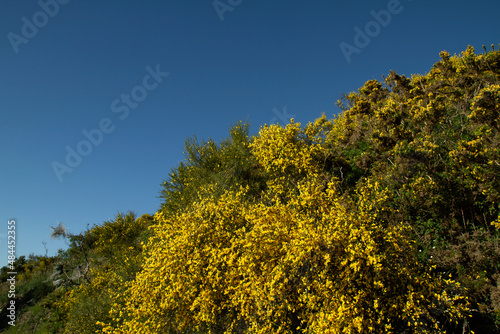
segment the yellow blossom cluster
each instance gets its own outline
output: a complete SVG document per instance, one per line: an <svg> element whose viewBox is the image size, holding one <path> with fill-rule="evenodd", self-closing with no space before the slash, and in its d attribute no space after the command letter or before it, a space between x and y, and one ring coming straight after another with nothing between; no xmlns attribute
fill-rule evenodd
<svg viewBox="0 0 500 334"><path fill-rule="evenodd" d="M295 122L284 128L273 126L263 128L258 139L251 144L253 152L265 171L279 179L269 183L269 194L265 201L245 201L246 188L226 192L222 195L201 198L183 211L171 216L158 212L155 217L154 235L145 247L146 256L142 271L123 293L124 304L115 303L111 313L115 315L114 320L102 326L107 333L350 333L412 332L431 333L441 330L443 322L457 323L467 311L467 303L461 295L458 283L442 278L417 261L415 247L408 235L408 227L402 223L389 225L380 217L379 207L390 195L376 183L366 181L353 196L344 196L338 192L339 179L331 178L326 182L316 158L324 156L321 129L326 124L319 122L301 130ZM202 193L210 193L210 185Z"/></svg>

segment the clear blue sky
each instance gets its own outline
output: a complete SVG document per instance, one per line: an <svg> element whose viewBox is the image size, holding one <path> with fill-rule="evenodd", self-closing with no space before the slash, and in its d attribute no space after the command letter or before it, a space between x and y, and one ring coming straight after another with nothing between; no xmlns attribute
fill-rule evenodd
<svg viewBox="0 0 500 334"><path fill-rule="evenodd" d="M0 186L0 266L7 263L7 220L17 219L17 255L45 254L42 242L46 241L50 256L66 246L64 242L50 240L51 226L61 221L74 233L112 218L119 212L153 213L160 207L159 192L161 183L182 159L185 138L195 135L200 139L225 137L229 126L240 120L249 120L253 134L265 123L284 123L291 114L301 123L312 121L324 113L330 118L339 111L334 103L341 95L357 89L368 79L380 79L391 70L408 75L427 72L439 58L439 52L461 53L470 43L480 53L482 44L498 46L500 39L498 19L500 4L497 0L455 1L292 1L223 0L219 1L81 1L77 0L7 1L0 2L0 128L2 136ZM68 148L85 156L67 158ZM85 129L92 135L93 144L82 134Z"/></svg>

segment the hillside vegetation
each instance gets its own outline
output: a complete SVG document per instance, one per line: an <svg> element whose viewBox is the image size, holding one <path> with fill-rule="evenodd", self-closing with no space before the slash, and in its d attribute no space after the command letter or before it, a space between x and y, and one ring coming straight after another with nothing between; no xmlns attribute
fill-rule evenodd
<svg viewBox="0 0 500 334"><path fill-rule="evenodd" d="M186 160L173 169L162 184L162 206L154 216L127 213L73 236L61 226L54 228L54 235L70 240L70 248L55 257L32 256L18 260L21 310L16 328L1 324L10 333L442 333L500 333L500 52L494 50L477 55L471 47L456 57L442 51L441 58L427 74L409 78L391 71L383 81L371 80L337 102L343 111L331 119L322 117L304 126L292 120L288 125L264 125L256 136L249 136L249 124L238 123L230 129L228 138L220 142L187 139L185 147ZM55 271L62 277L54 287Z"/></svg>

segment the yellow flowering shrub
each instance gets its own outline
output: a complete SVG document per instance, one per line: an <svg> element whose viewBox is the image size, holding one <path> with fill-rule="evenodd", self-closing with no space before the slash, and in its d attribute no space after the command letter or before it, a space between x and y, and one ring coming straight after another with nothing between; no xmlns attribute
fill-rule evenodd
<svg viewBox="0 0 500 334"><path fill-rule="evenodd" d="M154 237L150 239L146 247L147 256L142 270L137 276L131 287L124 294L128 297L124 309L115 309L115 313L123 314L123 323L116 330L123 333L160 333L180 331L187 334L191 331L208 332L212 326L231 318L227 316L228 308L228 298L224 293L227 283L231 278L227 276L228 257L231 253L231 242L237 232L245 227L245 222L240 213L242 208L241 199L244 192L240 191L234 194L230 193L223 195L216 201L212 198L203 199L195 203L188 212L178 213L175 219L167 219L163 213L159 212L154 216L159 224L154 227ZM114 333L115 329L107 327L106 331Z"/></svg>
<svg viewBox="0 0 500 334"><path fill-rule="evenodd" d="M128 282L132 281L141 267L142 257L142 247L138 241L148 226L152 225L152 217L146 214L137 219L133 212L125 214L119 213L114 219L95 226L87 232L87 238L93 241L89 253L85 256L90 262L85 282L78 283L69 281L65 283L63 296L56 303L56 307L64 323L65 333L93 333L102 331L103 324L113 324L113 316L110 312L112 305L124 305L126 297L121 293L126 289Z"/></svg>
<svg viewBox="0 0 500 334"><path fill-rule="evenodd" d="M123 282L122 278L113 271L100 269L101 270L91 270L91 274L93 278L90 283L81 285L68 289L62 297L56 304L57 309L64 317L65 329L64 333L94 333L102 329L98 322L107 321L111 321L109 314L113 292L119 290Z"/></svg>
<svg viewBox="0 0 500 334"><path fill-rule="evenodd" d="M414 332L427 333L444 331L447 326L462 320L467 310L467 303L458 283L441 277L418 262L414 243L408 238L407 227L403 223L389 225L380 217L379 203L386 201L389 194L377 184L366 181L353 196L343 196L339 191L339 180L333 177L326 181L316 157L324 155L321 130L330 126L320 121L302 130L294 123L284 128L273 126L263 128L251 146L256 158L266 171L280 180L268 183L270 192L260 201L245 201L247 190L229 191L220 196L203 197L173 217L160 212L155 217L154 234L145 248L146 257L143 269L123 293L126 298L125 305L115 304L112 309L113 321L103 325L103 332L114 333L348 333ZM211 193L208 187L203 193Z"/></svg>
<svg viewBox="0 0 500 334"><path fill-rule="evenodd" d="M427 332L442 329L436 320L447 310L450 321L459 321L466 304L455 304L463 297L447 295L446 289L457 283L444 281L428 272L418 263L412 242L407 239L404 226L392 227L385 226L378 218L373 201L384 200L377 185L366 185L356 201L342 200L336 191L335 183L330 183L325 190L321 183L313 181L299 185L300 196L295 196L286 204L278 203L270 207L261 204L253 208L247 215L249 221L255 222L254 228L239 242L241 251L238 262L242 279L234 290L234 297L249 325L249 332L262 333L289 333L294 332L317 333L372 333L414 331Z"/></svg>
<svg viewBox="0 0 500 334"><path fill-rule="evenodd" d="M333 127L345 129L330 137L332 155L337 156L337 175L355 181L352 188L358 188L361 178L366 177L391 193L390 199L380 203L385 218L393 224L403 221L411 225L412 237L418 244L420 260L425 263L431 258L438 271L449 273L465 287L473 309L473 318L469 321L470 329L479 332L500 331L500 304L497 300L500 253L497 247L489 248L490 242L500 242L498 226L500 191L500 137L499 124L500 88L500 52L495 50L476 55L472 47L468 47L463 53L452 56L445 51L440 54L441 58L426 75L412 75L410 79L392 72L385 78L385 87L370 80L356 92L348 94L340 104L343 109L341 124Z"/></svg>

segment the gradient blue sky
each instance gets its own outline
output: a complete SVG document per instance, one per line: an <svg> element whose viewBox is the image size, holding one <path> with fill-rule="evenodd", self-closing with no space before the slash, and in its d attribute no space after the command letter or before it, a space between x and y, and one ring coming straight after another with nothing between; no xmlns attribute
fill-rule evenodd
<svg viewBox="0 0 500 334"><path fill-rule="evenodd" d="M374 1L274 1L224 0L217 2L232 6L219 17L212 1L96 1L62 0L56 14L54 6L49 6L52 16L41 13L43 7L36 1L4 1L0 2L0 128L2 136L0 186L0 266L7 263L7 220L14 217L17 221L17 255L45 254L42 242L46 241L50 256L66 246L64 242L50 240L51 227L61 221L74 233L112 218L119 212L153 213L160 207L159 192L161 183L183 158L183 145L186 138L195 135L200 139L226 137L229 126L240 120L249 120L253 134L265 123L284 122L285 115L294 115L297 122L308 123L324 113L330 118L339 111L334 102L343 94L357 89L367 80L380 79L392 69L401 74L426 73L439 58L439 52L461 53L469 44L482 53L482 45L500 44L499 5L498 0L454 1ZM109 119L114 130L103 135L102 139L71 173L63 173L61 183L52 166L54 161L65 164L68 144L73 150L85 137L81 131L95 129L103 119ZM143 80L148 73L146 66L155 69L158 64L160 71L169 73L142 101L123 119L125 103L120 101L122 94L143 93ZM364 30L368 23L373 37L353 54L349 64L340 47L342 42L354 45L355 27ZM399 12L391 14L390 22L377 31L371 11L387 10L388 6ZM29 37L17 44L23 36L23 26L35 21L40 25L36 34L25 27L24 32ZM146 84L154 87L154 79L147 77ZM111 106L116 99L115 112L120 106L122 111L116 114ZM52 3L56 0L42 0L42 3Z"/></svg>

